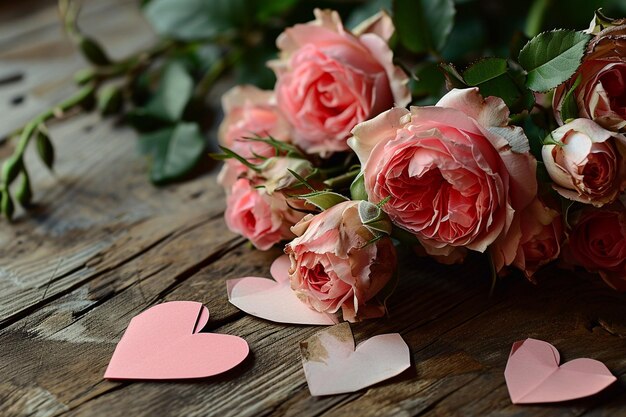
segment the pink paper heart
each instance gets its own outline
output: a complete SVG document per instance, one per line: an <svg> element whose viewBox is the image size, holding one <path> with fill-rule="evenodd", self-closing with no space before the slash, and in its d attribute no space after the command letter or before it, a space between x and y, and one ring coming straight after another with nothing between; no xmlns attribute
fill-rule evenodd
<svg viewBox="0 0 626 417"><path fill-rule="evenodd" d="M612 384L617 379L610 372L603 363L596 360L584 358L572 360L559 366L560 357L556 348L547 342L532 339L514 342L505 371L505 378L511 399L514 404L544 403L566 401L586 397L597 393Z"/></svg>
<svg viewBox="0 0 626 417"><path fill-rule="evenodd" d="M300 344L304 371L311 394L317 396L354 392L397 375L410 367L410 353L407 345L398 333L377 335L359 344L356 348L349 323L342 323L319 332Z"/></svg>
<svg viewBox="0 0 626 417"><path fill-rule="evenodd" d="M141 313L133 318L117 346L104 375L105 379L181 379L206 377L222 373L236 366L245 359L249 351L247 342L240 337L213 333L199 333L209 320L209 310L200 303L188 301L176 301L157 305Z"/></svg>
<svg viewBox="0 0 626 417"><path fill-rule="evenodd" d="M275 322L295 324L330 325L337 323L336 317L328 314L315 311L299 300L294 291L291 289L288 274L290 263L288 256L284 255L276 259L272 264L270 271L274 280L257 277L247 277L228 280L227 285L228 298L231 304L251 315Z"/></svg>

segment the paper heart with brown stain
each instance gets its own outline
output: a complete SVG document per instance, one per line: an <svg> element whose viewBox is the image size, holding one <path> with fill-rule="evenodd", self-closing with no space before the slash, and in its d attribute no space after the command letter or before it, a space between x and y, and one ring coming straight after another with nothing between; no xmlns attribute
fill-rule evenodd
<svg viewBox="0 0 626 417"><path fill-rule="evenodd" d="M304 371L311 394L317 396L353 392L390 378L399 374L410 367L410 355L409 348L398 333L377 335L361 343L355 348L355 343L349 323L342 323L319 332L305 341L301 342L301 352Z"/></svg>

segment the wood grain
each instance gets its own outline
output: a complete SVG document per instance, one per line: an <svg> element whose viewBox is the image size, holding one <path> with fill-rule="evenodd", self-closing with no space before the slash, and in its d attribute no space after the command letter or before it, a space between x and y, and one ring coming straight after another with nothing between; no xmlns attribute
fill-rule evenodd
<svg viewBox="0 0 626 417"><path fill-rule="evenodd" d="M476 255L464 266L445 267L404 252L400 269L401 285L390 300L391 317L353 325L357 342L377 334L399 332L412 350L412 368L397 377L357 393L317 398L309 395L300 362L298 343L313 334L317 327L279 325L245 315L226 301L225 279L249 275L268 276L270 262L281 252L277 249L266 253L252 250L245 241L229 232L222 221L223 193L215 183L215 171L189 182L158 189L148 184L145 161L135 152L135 133L96 115L83 115L53 126L52 134L59 157L56 173L52 176L30 152L27 156L35 186L36 208L29 216L19 211L16 225L0 225L0 416L170 416L295 416L392 416L607 416L626 415L626 297L604 287L597 279L551 268L542 273L537 287L514 275L499 282L492 297L486 260ZM239 335L249 342L252 354L239 366L226 374L193 382L112 382L101 379L109 359L130 318L152 305L169 300L197 300L209 306L211 317L205 331ZM46 106L72 91L71 73L84 64L60 31L53 1L31 0L0 5L0 76L18 72L23 77L0 85L0 138ZM588 399L547 406L511 406L502 374L512 342L529 337L544 339L556 345L564 361L583 356L602 360L620 380L605 392ZM103 38L117 57L154 40L133 2L117 0L109 2L87 2L84 28ZM0 158L10 153L11 143L0 147ZM25 96L21 104L13 104L18 94Z"/></svg>

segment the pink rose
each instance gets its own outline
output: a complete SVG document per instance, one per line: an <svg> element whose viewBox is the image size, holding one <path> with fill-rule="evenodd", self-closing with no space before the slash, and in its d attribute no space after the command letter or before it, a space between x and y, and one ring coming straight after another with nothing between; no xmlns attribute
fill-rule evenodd
<svg viewBox="0 0 626 417"><path fill-rule="evenodd" d="M345 29L337 12L315 9L316 20L305 24L299 24L285 30L276 41L281 52L280 59L269 63L277 75L276 94L279 107L293 126L294 130L293 142L309 153L318 153L325 156L337 151L344 151L348 149L346 141L352 128L357 124L393 106L394 102L399 106L406 106L411 100L407 75L398 67L393 65L393 54L387 43L394 31L390 17L383 13L351 32Z"/></svg>
<svg viewBox="0 0 626 417"><path fill-rule="evenodd" d="M217 177L217 182L224 190L227 195L231 194L232 187L238 179L243 177L247 177L249 170L247 167L235 159L226 159Z"/></svg>
<svg viewBox="0 0 626 417"><path fill-rule="evenodd" d="M529 279L543 266L557 259L560 254L560 246L563 239L563 227L560 213L545 205L539 199L535 199L527 208L522 211L519 220L521 230L521 234L514 260L512 264L523 272Z"/></svg>
<svg viewBox="0 0 626 417"><path fill-rule="evenodd" d="M622 135L616 134L604 129L589 119L576 119L551 132L551 138L558 143L543 145L542 155L545 166L550 176L555 183L554 188L559 194L568 199L597 206L601 206L614 201L626 186L626 163L622 155L625 139Z"/></svg>
<svg viewBox="0 0 626 417"><path fill-rule="evenodd" d="M528 141L520 127L507 126L509 112L503 101L495 97L482 98L476 88L450 91L433 107L412 107L410 112L402 108L395 108L355 127L349 143L360 159L364 176L365 188L371 202L378 202L389 199L383 207L395 224L415 235L430 255L447 256L461 248L483 252L500 236L508 233L515 213L528 205L536 195L537 187L535 176L536 161L528 152ZM511 247L513 255L517 247Z"/></svg>
<svg viewBox="0 0 626 417"><path fill-rule="evenodd" d="M289 228L297 223L305 214L294 210L288 206L285 196L280 192L269 193L263 188L256 188L254 183L247 178L241 178L236 180L227 199L227 207L225 213L225 221L230 230L243 236L250 240L255 247L261 250L267 250L280 241L295 237Z"/></svg>
<svg viewBox="0 0 626 417"><path fill-rule="evenodd" d="M266 143L245 139L256 136L263 137L272 137L283 142L290 142L291 134L291 128L276 106L276 102L273 91L264 91L250 85L234 87L222 96L222 106L224 113L224 118L219 127L218 134L220 144L232 150L247 159L254 159L256 155L267 157L274 156L274 149Z"/></svg>
<svg viewBox="0 0 626 417"><path fill-rule="evenodd" d="M606 283L613 288L620 291L626 291L626 209L621 204L617 203L609 208L597 209L586 209L576 215L573 224L573 228L568 241L569 256L574 264L580 265L589 271L599 273Z"/></svg>
<svg viewBox="0 0 626 417"><path fill-rule="evenodd" d="M572 87L576 79L580 76L581 81L574 91L574 95L578 108L578 116L583 118L592 119L602 126L613 131L626 131L626 25L624 19L616 26L606 28L598 33L592 27L590 32L594 33L595 37L589 44L581 65L575 74L565 83L555 89L553 100L553 106L558 124L563 124L561 109L566 94Z"/></svg>
<svg viewBox="0 0 626 417"><path fill-rule="evenodd" d="M385 236L373 242L377 232L364 225L359 212L368 207L378 209L368 202L347 201L336 205L315 216L309 215L291 229L298 236L286 246L285 251L291 258L290 276L291 286L301 300L317 311L335 313L341 308L344 320L354 321L364 318L383 316L385 308L375 297L393 276L396 266L396 252L390 238Z"/></svg>

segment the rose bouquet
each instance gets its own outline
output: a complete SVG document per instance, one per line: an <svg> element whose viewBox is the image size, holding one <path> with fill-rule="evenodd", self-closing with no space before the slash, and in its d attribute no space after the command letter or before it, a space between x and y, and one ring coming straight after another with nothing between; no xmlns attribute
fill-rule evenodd
<svg viewBox="0 0 626 417"><path fill-rule="evenodd" d="M417 253L444 263L462 263L470 250L487 254L497 275L502 276L517 268L533 283L538 270L554 260L564 267L579 266L602 277L607 284L618 290L626 290L626 136L626 19L610 19L598 11L587 31L558 30L539 34L527 42L515 59L484 57L460 72L452 63L440 62L437 66L446 79L446 88L435 104L406 107L411 101L419 104L419 93L430 79L410 76L390 45L413 49L404 27L382 10L349 31L335 11L316 9L314 21L289 27L277 39L279 58L267 63L278 79L272 92L245 86L237 86L223 96L224 119L218 133L223 152L215 157L226 160L219 179L227 194L226 224L261 250L286 242L285 251L289 256L291 289L311 308L326 313L340 312L349 321L384 315L384 298L393 287L397 259L395 245L408 245Z"/></svg>

